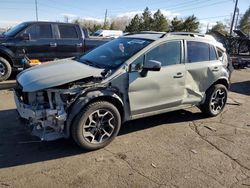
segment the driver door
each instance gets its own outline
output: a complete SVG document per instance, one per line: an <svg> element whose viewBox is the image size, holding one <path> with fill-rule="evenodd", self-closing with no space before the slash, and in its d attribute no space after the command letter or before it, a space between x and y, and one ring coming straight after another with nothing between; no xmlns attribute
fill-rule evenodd
<svg viewBox="0 0 250 188"><path fill-rule="evenodd" d="M183 58L182 54L183 48L183 41L172 41L165 43L161 44L152 49L144 55L139 58L131 64L131 69L129 75L129 93L130 107L132 116L136 116L142 114L155 112L159 110L163 110L181 105L184 96L185 76L185 65L181 62L183 62ZM161 70L156 72L149 71L145 77L142 77L140 73L144 61L155 60L161 62Z"/></svg>
<svg viewBox="0 0 250 188"><path fill-rule="evenodd" d="M53 31L50 23L38 23L37 24L33 24L22 32L30 35L30 40L24 40L20 41L17 45L17 50L21 52L22 53L23 48L26 52L26 55L31 59L37 59L42 62L45 61L52 60L56 58L56 50L55 46L53 46L55 42L55 39L53 35Z"/></svg>

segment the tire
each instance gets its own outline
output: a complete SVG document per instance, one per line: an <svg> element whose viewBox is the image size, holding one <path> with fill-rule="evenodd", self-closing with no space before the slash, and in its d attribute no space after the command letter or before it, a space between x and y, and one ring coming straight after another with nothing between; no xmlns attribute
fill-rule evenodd
<svg viewBox="0 0 250 188"><path fill-rule="evenodd" d="M77 144L82 148L86 150L94 150L102 148L108 145L117 135L120 129L121 125L121 117L119 112L117 108L112 104L108 102L104 101L98 101L92 103L85 107L81 113L77 117L72 125L71 130L72 137Z"/></svg>
<svg viewBox="0 0 250 188"><path fill-rule="evenodd" d="M4 58L0 57L0 82L3 81L7 80L10 76L12 71L12 69L10 63Z"/></svg>
<svg viewBox="0 0 250 188"><path fill-rule="evenodd" d="M217 84L212 86L206 91L206 98L204 103L200 106L200 110L207 116L212 117L216 116L222 112L225 106L227 100L228 92L227 88L223 85L221 84Z"/></svg>

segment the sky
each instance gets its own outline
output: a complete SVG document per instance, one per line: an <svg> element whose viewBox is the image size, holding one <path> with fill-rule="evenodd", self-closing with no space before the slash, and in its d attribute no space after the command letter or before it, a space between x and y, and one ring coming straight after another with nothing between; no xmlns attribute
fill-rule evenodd
<svg viewBox="0 0 250 188"><path fill-rule="evenodd" d="M171 19L175 16L182 17L184 18L193 14L197 17L205 28L209 22L210 28L217 21L231 21L235 1L231 0L180 0L176 1L172 0L37 0L38 10L38 16L39 20L54 21L64 21L64 16L67 15L71 20L77 18L103 20L104 18L106 8L107 10L107 14L109 18L120 16L132 16L143 11L147 6L153 12L159 9L163 12L165 16ZM0 28L12 26L24 21L31 21L36 19L35 0L0 0ZM242 15L250 5L250 0L238 0L238 7Z"/></svg>

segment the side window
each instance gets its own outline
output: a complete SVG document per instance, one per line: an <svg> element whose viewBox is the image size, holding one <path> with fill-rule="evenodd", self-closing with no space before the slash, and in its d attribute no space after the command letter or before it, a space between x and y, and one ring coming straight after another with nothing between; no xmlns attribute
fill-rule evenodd
<svg viewBox="0 0 250 188"><path fill-rule="evenodd" d="M160 45L148 52L146 55L145 61L151 60L155 60L161 62L162 64L162 66L174 65L175 64L180 64L181 60L181 42L179 41L171 41L173 42L168 42Z"/></svg>
<svg viewBox="0 0 250 188"><path fill-rule="evenodd" d="M223 57L223 52L219 49L217 47L218 56L221 61Z"/></svg>
<svg viewBox="0 0 250 188"><path fill-rule="evenodd" d="M65 39L77 39L78 37L78 36L75 26L67 25L58 25L59 30L60 34L60 38Z"/></svg>
<svg viewBox="0 0 250 188"><path fill-rule="evenodd" d="M210 49L210 45L206 43L200 42L188 41L187 44L187 51L188 63L200 62L203 61L209 61L210 57L209 53Z"/></svg>
<svg viewBox="0 0 250 188"><path fill-rule="evenodd" d="M34 25L25 30L25 33L30 34L31 39L40 39L47 38L45 39L52 38L53 38L52 33L51 25L49 24L38 24L40 25L36 24L38 25Z"/></svg>
<svg viewBox="0 0 250 188"><path fill-rule="evenodd" d="M218 59L224 63L225 64L227 64L228 59L227 54L220 49L217 48L218 55Z"/></svg>
<svg viewBox="0 0 250 188"><path fill-rule="evenodd" d="M217 60L218 59L217 56L214 46L210 45L210 60Z"/></svg>

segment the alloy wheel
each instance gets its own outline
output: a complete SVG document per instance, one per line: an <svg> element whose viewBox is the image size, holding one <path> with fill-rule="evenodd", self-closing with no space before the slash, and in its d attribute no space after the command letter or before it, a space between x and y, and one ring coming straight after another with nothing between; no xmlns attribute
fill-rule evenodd
<svg viewBox="0 0 250 188"><path fill-rule="evenodd" d="M0 64L0 76L4 76L6 74L6 70L5 66L1 61Z"/></svg>
<svg viewBox="0 0 250 188"><path fill-rule="evenodd" d="M102 143L106 141L111 137L113 132L115 128L115 124L114 126L115 121L114 116L109 110L105 109L98 109L90 114L85 122L83 126L83 136L89 143L94 144L98 144Z"/></svg>
<svg viewBox="0 0 250 188"><path fill-rule="evenodd" d="M210 105L210 107L214 114L216 114L220 113L220 111L224 108L226 100L226 93L225 91L221 89L217 89L212 95Z"/></svg>

